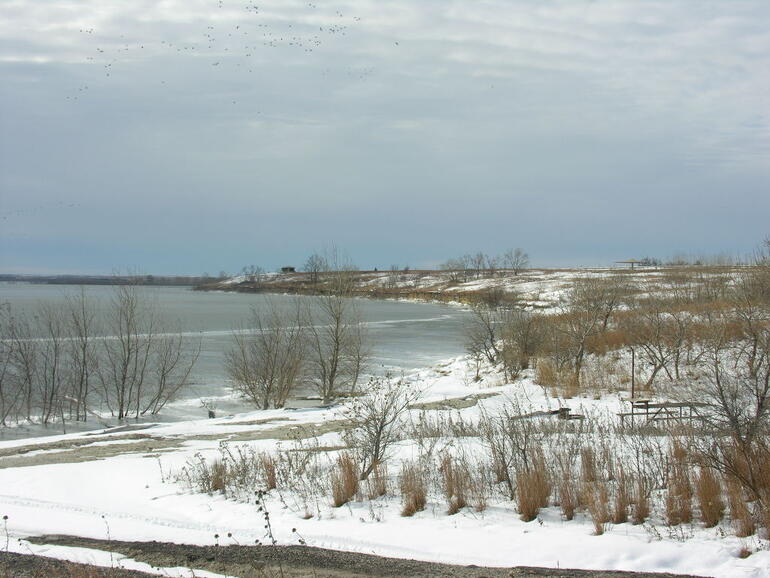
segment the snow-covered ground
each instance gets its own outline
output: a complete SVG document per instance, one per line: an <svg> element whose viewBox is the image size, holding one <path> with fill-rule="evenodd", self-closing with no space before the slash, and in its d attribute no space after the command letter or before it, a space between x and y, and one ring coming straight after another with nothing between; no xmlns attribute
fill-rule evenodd
<svg viewBox="0 0 770 578"><path fill-rule="evenodd" d="M41 439L0 442L0 516L8 516L0 530L0 547L23 553L35 552L76 561L112 565L116 558L90 550L32 545L23 538L44 534L70 534L101 539L166 541L195 544L248 544L265 539L262 517L253 503L229 500L220 495L194 493L176 479L183 467L199 453L207 460L219 455L220 442L228 439L231 449L246 446L269 451L291 443L286 432L340 420L342 408L257 411L214 419L167 424L131 431L78 433ZM316 496L310 508L313 517L306 519L306 508L273 490L266 500L275 537L280 544L297 544L299 535L312 546L440 562L494 566L529 566L671 572L711 576L770 576L770 547L760 538L734 538L728 524L705 530L698 522L671 528L657 522L636 526L626 523L613 526L604 535L594 536L592 523L586 514L577 514L573 521L564 521L558 507L545 508L535 522L521 522L512 502L500 496L490 497L488 509L479 512L469 507L449 516L441 496L432 496L426 509L409 518L400 516L401 503L391 482L391 494L372 500L364 499L333 509L330 496ZM568 402L551 397L528 376L514 384L503 384L499 375L488 371L480 383L474 382L467 360L458 358L406 377L414 386L423 389L420 404L468 397L467 407L450 411L464 420L475 420L483 410L492 413L514 397L532 410L551 409L565 403L594 420L610 419L623 407L620 394L607 393L599 399L572 398ZM407 440L399 443L392 457L391 477L395 477L398 460L414 458L416 446ZM341 442L339 432L324 431L317 440L320 446L333 447ZM173 575L185 575L185 569L156 570L124 560L124 566ZM747 559L737 557L743 547L753 552Z"/></svg>
<svg viewBox="0 0 770 578"><path fill-rule="evenodd" d="M466 275L458 271L431 270L379 271L354 272L353 277L355 289L361 294L373 293L395 297L400 294L413 296L420 293L427 297L442 295L444 299L493 289L516 294L526 306L544 309L552 308L565 297L577 279L599 279L618 276L634 288L638 296L660 294L670 291L672 286L694 288L710 283L732 283L737 276L739 268L727 267L709 270L676 267L656 268L638 268L630 270L626 267L572 269L526 269L515 276L511 270L499 270L492 274L488 271L470 272ZM251 284L255 282L265 290L284 291L294 286L306 284L309 280L306 273L270 273L257 278L244 275L236 276L214 284L212 288L232 289L241 284Z"/></svg>

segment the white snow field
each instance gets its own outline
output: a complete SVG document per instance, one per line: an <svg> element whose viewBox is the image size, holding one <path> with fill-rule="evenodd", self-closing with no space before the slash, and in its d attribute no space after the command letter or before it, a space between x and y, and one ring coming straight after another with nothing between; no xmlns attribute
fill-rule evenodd
<svg viewBox="0 0 770 578"><path fill-rule="evenodd" d="M184 568L157 569L102 552L75 548L35 546L24 538L45 534L67 534L100 539L165 541L194 544L252 544L266 539L262 515L252 503L192 491L177 479L187 461L218 456L221 441L228 441L231 451L248 446L263 450L291 447L292 441L286 441L286 428L300 428L341 419L342 408L257 411L214 419L175 423L121 432L93 432L0 442L0 516L8 516L0 530L0 548L108 566L115 564L171 576L190 575ZM573 521L564 521L559 507L544 508L536 521L522 522L512 502L502 495L490 495L487 509L479 512L469 507L449 516L441 495L430 495L426 509L411 517L403 517L395 480L400 460L415 457L418 447L407 439L398 444L388 462L391 479L389 494L375 499L364 498L334 509L329 494L298 497L288 490L270 491L265 501L278 544L297 544L300 536L311 546L439 562L491 566L530 566L686 573L707 576L770 576L770 550L767 541L757 538L735 538L728 522L707 530L699 522L668 528L654 512L651 522L637 526L626 523L612 526L602 535L595 535L588 515L579 512ZM467 407L442 413L472 421L483 411L493 412L513 397L533 410L557 407L565 403L591 420L611 420L621 408L620 393L608 394L599 399L575 398L566 401L550 397L527 376L513 384L501 384L501 377L487 369L477 384L467 359L459 358L405 377L411 385L423 389L420 404L468 397ZM317 439L319 447L339 448L341 434L329 430ZM746 559L738 556L743 548L753 552Z"/></svg>

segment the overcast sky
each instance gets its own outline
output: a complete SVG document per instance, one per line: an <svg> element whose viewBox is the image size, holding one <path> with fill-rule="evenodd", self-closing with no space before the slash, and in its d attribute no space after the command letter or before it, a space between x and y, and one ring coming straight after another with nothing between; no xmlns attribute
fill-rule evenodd
<svg viewBox="0 0 770 578"><path fill-rule="evenodd" d="M631 257L747 253L770 232L770 3L766 0L463 1L445 0L378 1L204 0L1 0L0 15L0 272L107 272L121 270L177 274L235 272L245 265L302 265L309 253L336 244L360 267L432 266L464 253L524 247L535 265L600 265Z"/></svg>

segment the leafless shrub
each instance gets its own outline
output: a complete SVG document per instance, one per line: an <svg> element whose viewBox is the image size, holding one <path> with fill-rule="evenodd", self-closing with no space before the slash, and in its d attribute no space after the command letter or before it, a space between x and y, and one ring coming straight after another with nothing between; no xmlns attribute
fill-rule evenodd
<svg viewBox="0 0 770 578"><path fill-rule="evenodd" d="M488 499L489 477L490 465L482 461L476 462L475 472L468 471L471 473L469 486L471 503L476 512L481 512L487 509L488 505Z"/></svg>
<svg viewBox="0 0 770 578"><path fill-rule="evenodd" d="M376 466L385 460L391 447L399 438L402 418L411 403L415 401L420 394L419 390L402 379L395 379L388 375L383 378L372 378L366 390L366 394L352 400L345 414L351 425L344 435L345 441L355 452L361 465L361 479L365 480Z"/></svg>
<svg viewBox="0 0 770 578"><path fill-rule="evenodd" d="M540 351L544 338L542 319L540 315L519 309L513 309L508 312L503 320L502 341L500 356L506 376L509 380L515 379L521 371L529 368L533 357Z"/></svg>
<svg viewBox="0 0 770 578"><path fill-rule="evenodd" d="M513 399L502 407L495 416L483 412L479 425L483 440L489 452L498 479L506 485L510 499L516 500L515 480L517 472L529 470L534 464L539 450L543 445L547 430L538 419L529 418L517 399Z"/></svg>
<svg viewBox="0 0 770 578"><path fill-rule="evenodd" d="M186 484L192 490L203 493L226 492L229 485L229 477L227 465L221 457L217 458L210 462L200 453L196 453L193 457L188 460L179 473L177 480Z"/></svg>
<svg viewBox="0 0 770 578"><path fill-rule="evenodd" d="M271 406L277 408L283 407L287 398L302 380L303 362L306 355L306 342L303 332L301 302L295 301L292 310L284 310L275 302L267 300L262 311L253 308L248 328L241 328L232 334L232 346L225 354L225 369L233 384L235 390L260 409L267 409Z"/></svg>
<svg viewBox="0 0 770 578"><path fill-rule="evenodd" d="M317 438L305 439L299 435L293 442L290 448L279 450L276 461L277 487L284 502L291 508L302 512L303 517L308 518L313 517L313 510L318 508L319 501L329 494L322 481L327 477L327 464L321 462Z"/></svg>

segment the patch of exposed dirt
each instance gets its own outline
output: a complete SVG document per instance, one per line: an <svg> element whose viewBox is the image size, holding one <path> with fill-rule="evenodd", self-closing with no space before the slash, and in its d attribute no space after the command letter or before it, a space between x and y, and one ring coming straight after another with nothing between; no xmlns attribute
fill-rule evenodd
<svg viewBox="0 0 770 578"><path fill-rule="evenodd" d="M154 576L143 572L114 568L106 568L75 563L29 554L19 554L0 551L0 577L7 578L30 578L49 577L72 578L141 578Z"/></svg>
<svg viewBox="0 0 770 578"><path fill-rule="evenodd" d="M480 400L485 399L499 395L498 393L483 393L457 398L453 398L431 402L411 404L408 409L421 410L457 410L475 406Z"/></svg>
<svg viewBox="0 0 770 578"><path fill-rule="evenodd" d="M253 420L248 421L230 422L222 422L216 425L229 426L246 426L261 425L270 424L275 422L288 421L292 421L291 418L285 417L278 417L274 418L270 418Z"/></svg>
<svg viewBox="0 0 770 578"><path fill-rule="evenodd" d="M329 420L316 424L294 424L281 426L274 428L240 432L225 435L221 434L193 435L183 439L188 440L219 440L235 442L271 439L282 441L305 439L319 436L336 431L341 431L349 427L349 422L345 420Z"/></svg>
<svg viewBox="0 0 770 578"><path fill-rule="evenodd" d="M110 436L92 437L86 440L77 439L15 447L0 451L0 469L6 468L92 461L133 453L140 453L152 455L180 448L188 441L216 441L239 442L273 439L283 441L306 439L320 436L331 432L345 430L349 425L348 420L330 420L317 424L288 424L272 428L252 430L227 434L220 433L200 435L162 437L145 434L131 434L124 436ZM114 443L103 445L92 445L103 441L123 442L127 443ZM25 455L36 451L45 452L33 455Z"/></svg>
<svg viewBox="0 0 770 578"><path fill-rule="evenodd" d="M14 456L14 457L36 451L46 451L69 450L100 442L124 440L138 440L151 438L152 436L148 434L130 434L123 436L116 436L104 435L85 438L76 438L51 442L35 443L3 449L0 449L0 458Z"/></svg>
<svg viewBox="0 0 770 578"><path fill-rule="evenodd" d="M302 546L195 546L154 542L123 542L98 540L65 536L44 536L30 540L36 543L91 548L120 553L130 558L159 567L182 567L241 577L322 577L349 578L357 576L401 576L475 578L533 578L537 577L572 578L675 578L673 574L659 574L606 571L529 568L493 568L473 566L461 566L392 558Z"/></svg>
<svg viewBox="0 0 770 578"><path fill-rule="evenodd" d="M142 453L165 450L182 445L179 440L149 437L141 441L82 447L77 447L73 449L43 453L30 456L26 455L3 457L0 461L0 469L6 468L68 463L74 463L99 460L132 453Z"/></svg>

